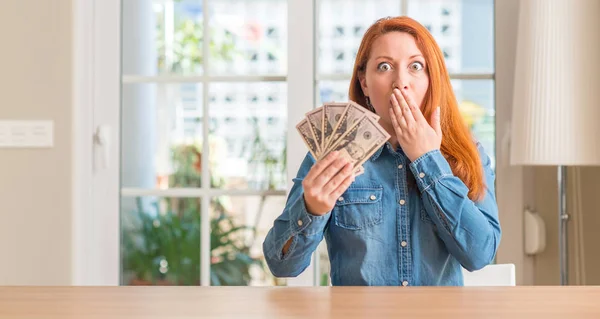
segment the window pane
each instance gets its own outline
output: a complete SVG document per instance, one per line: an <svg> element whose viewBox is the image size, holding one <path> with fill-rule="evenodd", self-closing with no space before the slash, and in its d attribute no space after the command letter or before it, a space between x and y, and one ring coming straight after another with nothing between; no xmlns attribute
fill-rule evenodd
<svg viewBox="0 0 600 319"><path fill-rule="evenodd" d="M200 198L158 198L148 197L130 198L124 197L122 201L121 221L122 227L122 285L199 285L200 275ZM248 285L257 286L286 285L286 280L273 277L266 264L262 250L262 243L275 218L283 211L286 198L282 196L248 196L242 197L220 196L213 199L210 206L211 222L211 285Z"/></svg>
<svg viewBox="0 0 600 319"><path fill-rule="evenodd" d="M121 253L122 285L182 285L187 286L200 284L200 208L201 202L200 198L186 198L124 197L121 202Z"/></svg>
<svg viewBox="0 0 600 319"><path fill-rule="evenodd" d="M494 0L408 0L408 15L418 21L429 29L444 53L447 66L451 73L494 73L494 30L493 26L494 16Z"/></svg>
<svg viewBox="0 0 600 319"><path fill-rule="evenodd" d="M126 0L122 2L123 14L123 39L122 43L123 75L141 75L150 76L160 74L193 74L197 75L202 73L203 25L201 0L164 0L130 1ZM211 41L218 48L223 44L216 44Z"/></svg>
<svg viewBox="0 0 600 319"><path fill-rule="evenodd" d="M287 0L210 0L211 16L210 21L211 35L214 39L211 43L211 55L210 68L211 74L227 75L236 74L287 74Z"/></svg>
<svg viewBox="0 0 600 319"><path fill-rule="evenodd" d="M327 246L325 241L322 241L317 248L317 257L319 260L319 269L318 271L319 275L318 282L317 286L327 286L331 285L331 266Z"/></svg>
<svg viewBox="0 0 600 319"><path fill-rule="evenodd" d="M287 284L285 279L279 279L272 276L265 262L262 247L263 241L275 218L281 214L285 205L286 197L282 196L218 196L211 201L211 285L217 286L224 285L270 286Z"/></svg>
<svg viewBox="0 0 600 319"><path fill-rule="evenodd" d="M476 139L481 142L487 154L490 156L493 168L495 168L495 107L494 84L494 80L452 80L452 85L458 101L462 116Z"/></svg>
<svg viewBox="0 0 600 319"><path fill-rule="evenodd" d="M122 100L121 173L123 187L159 188L163 189L174 187L201 187L201 180L202 124L202 85L192 83L176 84L163 84L141 83L141 84L123 84Z"/></svg>
<svg viewBox="0 0 600 319"><path fill-rule="evenodd" d="M373 0L369 1L359 0L318 0L319 6L318 36L317 43L318 57L317 74L351 74L358 47L365 31L377 19L388 16L396 16L400 14L401 5L399 0Z"/></svg>
<svg viewBox="0 0 600 319"><path fill-rule="evenodd" d="M342 81L339 80L335 81L319 81L317 85L318 91L316 95L317 97L317 107L327 102L344 102L348 100L349 80L344 80Z"/></svg>
<svg viewBox="0 0 600 319"><path fill-rule="evenodd" d="M286 183L287 84L283 82L257 82L253 83L211 83L209 108L210 116L210 135L211 149L210 160L211 182L213 187L225 189L253 189L260 190L285 189Z"/></svg>

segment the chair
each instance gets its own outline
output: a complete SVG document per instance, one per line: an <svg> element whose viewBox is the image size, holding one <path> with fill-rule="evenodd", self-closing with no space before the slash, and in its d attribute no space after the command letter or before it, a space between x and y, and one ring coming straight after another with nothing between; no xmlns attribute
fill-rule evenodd
<svg viewBox="0 0 600 319"><path fill-rule="evenodd" d="M516 286L515 264L490 264L479 270L470 272L463 268L462 269L464 280L464 286Z"/></svg>

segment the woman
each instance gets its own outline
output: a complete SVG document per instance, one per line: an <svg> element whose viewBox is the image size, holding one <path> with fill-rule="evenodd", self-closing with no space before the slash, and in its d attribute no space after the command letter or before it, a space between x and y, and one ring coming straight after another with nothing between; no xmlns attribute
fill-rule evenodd
<svg viewBox="0 0 600 319"><path fill-rule="evenodd" d="M470 271L484 267L494 259L501 237L494 191L494 173L490 166L490 160L479 143L474 141L461 118L441 51L430 33L419 23L407 17L381 18L367 30L358 51L349 91L350 98L380 116L380 124L392 137L363 164L364 173L355 178L350 164L334 152L317 162L309 153L301 165L283 212L275 221L263 244L266 260L273 274L280 277L298 276L309 264L311 255L322 239L326 238L331 266L332 285L463 285L461 266Z"/></svg>

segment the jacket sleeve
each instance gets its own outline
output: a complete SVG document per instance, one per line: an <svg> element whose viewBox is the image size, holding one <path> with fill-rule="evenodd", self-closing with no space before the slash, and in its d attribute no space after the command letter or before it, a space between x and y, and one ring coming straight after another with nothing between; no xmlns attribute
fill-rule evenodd
<svg viewBox="0 0 600 319"><path fill-rule="evenodd" d="M427 214L434 222L439 230L440 237L449 251L461 264L468 272L480 269L492 262L496 254L500 242L501 232L498 215L498 209L495 196L495 174L491 167L491 161L482 148L481 144L477 143L480 156L483 167L486 189L484 198L480 201L475 202L468 198L469 189L459 178L453 175L449 164L439 150L428 152L409 165L416 179Z"/></svg>
<svg viewBox="0 0 600 319"><path fill-rule="evenodd" d="M302 181L316 161L310 154L307 154L298 172L288 196L285 207L280 216L276 218L263 243L263 250L268 267L275 277L295 277L302 273L310 264L311 256L323 238L324 231L330 219L331 212L321 216L316 216L309 213L306 208L303 194ZM286 254L282 252L284 246L291 237L292 242Z"/></svg>

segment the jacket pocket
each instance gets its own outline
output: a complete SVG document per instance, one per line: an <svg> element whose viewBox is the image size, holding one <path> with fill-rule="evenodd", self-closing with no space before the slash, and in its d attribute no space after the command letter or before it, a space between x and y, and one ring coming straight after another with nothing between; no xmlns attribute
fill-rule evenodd
<svg viewBox="0 0 600 319"><path fill-rule="evenodd" d="M382 208L383 187L350 187L346 191L337 201L333 211L333 215L335 224L340 227L352 230L360 230L374 225L379 224L383 221Z"/></svg>

